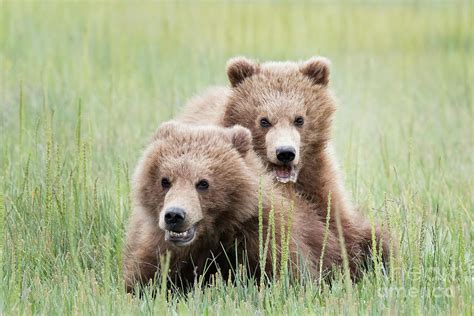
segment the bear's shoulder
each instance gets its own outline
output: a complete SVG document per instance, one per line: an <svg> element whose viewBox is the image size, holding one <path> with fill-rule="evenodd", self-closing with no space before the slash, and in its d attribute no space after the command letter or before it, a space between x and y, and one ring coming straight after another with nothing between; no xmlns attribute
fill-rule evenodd
<svg viewBox="0 0 474 316"><path fill-rule="evenodd" d="M205 125L220 125L223 119L228 98L231 93L231 89L223 86L210 87L202 93L191 98L186 104L181 114L177 118L177 120L183 123Z"/></svg>

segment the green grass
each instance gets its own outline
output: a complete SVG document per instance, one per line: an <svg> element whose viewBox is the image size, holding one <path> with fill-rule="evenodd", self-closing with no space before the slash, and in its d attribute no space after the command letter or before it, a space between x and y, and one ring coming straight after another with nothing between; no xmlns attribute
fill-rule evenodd
<svg viewBox="0 0 474 316"><path fill-rule="evenodd" d="M1 235L0 314L126 314L133 313L206 314L255 314L384 313L389 310L394 314L473 314L473 165L474 149L473 112L474 53L473 6L468 2L379 2L358 4L327 2L310 4L299 0L293 7L285 3L221 3L68 3L0 2L0 231ZM125 224L130 210L129 177L146 140L159 124L175 115L188 97L210 85L226 83L225 60L239 54L266 60L303 59L320 54L332 59L332 85L341 102L335 123L336 148L353 198L369 217L389 225L400 241L400 253L389 276L374 274L348 288L340 278L330 287L313 284L297 288L278 282L260 291L256 286L227 286L225 282L179 297L135 298L124 294L121 276L121 258Z"/></svg>

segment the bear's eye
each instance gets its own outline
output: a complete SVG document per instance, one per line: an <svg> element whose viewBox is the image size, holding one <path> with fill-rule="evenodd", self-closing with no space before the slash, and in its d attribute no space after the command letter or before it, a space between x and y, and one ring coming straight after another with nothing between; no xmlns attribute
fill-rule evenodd
<svg viewBox="0 0 474 316"><path fill-rule="evenodd" d="M299 116L295 118L294 125L297 126L303 126L304 122L304 118L301 116Z"/></svg>
<svg viewBox="0 0 474 316"><path fill-rule="evenodd" d="M171 183L168 178L162 178L161 180L161 184L164 189L167 189L171 187Z"/></svg>
<svg viewBox="0 0 474 316"><path fill-rule="evenodd" d="M200 180L196 185L196 189L200 191L204 191L208 189L209 188L209 184L207 180Z"/></svg>
<svg viewBox="0 0 474 316"><path fill-rule="evenodd" d="M266 128L270 127L271 125L271 124L267 118L261 118L260 121L260 126Z"/></svg>

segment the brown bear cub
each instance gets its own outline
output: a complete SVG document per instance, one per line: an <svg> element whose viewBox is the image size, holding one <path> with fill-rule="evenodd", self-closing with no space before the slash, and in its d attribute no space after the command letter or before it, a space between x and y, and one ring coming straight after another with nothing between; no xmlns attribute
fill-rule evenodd
<svg viewBox="0 0 474 316"><path fill-rule="evenodd" d="M301 256L312 275L317 279L320 269L320 258L323 273L327 274L334 266L341 264L339 244L335 235L325 228L323 219L303 201L290 202L274 185L272 177L268 175L258 156L252 150L252 138L249 130L239 126L224 128L216 126L191 126L174 122L169 122L160 127L145 151L135 171L133 183L133 209L129 224L124 255L124 271L127 290L132 291L136 284L144 284L151 280L160 269L160 256L170 253L169 278L177 288L187 288L193 285L197 277L209 278L213 273L220 273L226 280L230 270L235 269L237 264L243 264L252 276L259 277L259 236L275 236L276 252L275 262L279 263L285 238L281 238L282 218L291 223L288 250L291 271L296 271L301 265ZM272 278L272 250L266 255L265 274ZM263 235L259 231L259 209L263 212ZM271 222L268 217L274 218L274 230Z"/></svg>
<svg viewBox="0 0 474 316"><path fill-rule="evenodd" d="M274 175L274 179L286 187L290 186L289 197L296 193L312 204L322 218L326 218L330 209L330 227L333 232L337 232L337 216L339 217L350 261L364 264L371 261L372 239L372 227L350 203L343 186L331 144L331 130L333 115L336 109L336 103L329 86L329 60L319 57L314 57L305 62L269 62L260 64L246 58L239 57L230 60L227 67L227 73L231 84L230 88L220 87L211 89L189 102L180 118L184 122L196 124L215 124L228 127L238 124L250 129L253 137L253 148L264 161L268 171ZM385 263L389 256L389 236L377 228L374 233L378 248Z"/></svg>

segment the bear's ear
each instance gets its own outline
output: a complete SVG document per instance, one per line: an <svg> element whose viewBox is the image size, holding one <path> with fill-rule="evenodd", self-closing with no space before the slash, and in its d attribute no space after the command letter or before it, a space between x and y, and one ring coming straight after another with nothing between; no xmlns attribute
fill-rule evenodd
<svg viewBox="0 0 474 316"><path fill-rule="evenodd" d="M243 57L236 57L229 60L227 64L227 74L232 87L236 87L241 83L247 78L253 75L258 72L258 64L250 59Z"/></svg>
<svg viewBox="0 0 474 316"><path fill-rule="evenodd" d="M158 139L166 139L175 134L179 129L182 124L176 121L172 120L169 121L164 123L155 131L155 132L152 138L152 142Z"/></svg>
<svg viewBox="0 0 474 316"><path fill-rule="evenodd" d="M309 77L313 82L315 84L326 86L329 82L329 78L330 70L329 72L330 64L329 59L322 57L313 57L301 65L300 70L303 74Z"/></svg>
<svg viewBox="0 0 474 316"><path fill-rule="evenodd" d="M228 134L232 144L242 156L243 157L245 157L247 153L252 147L252 138L251 133L248 129L243 127L239 125L236 125L231 128L228 129Z"/></svg>

